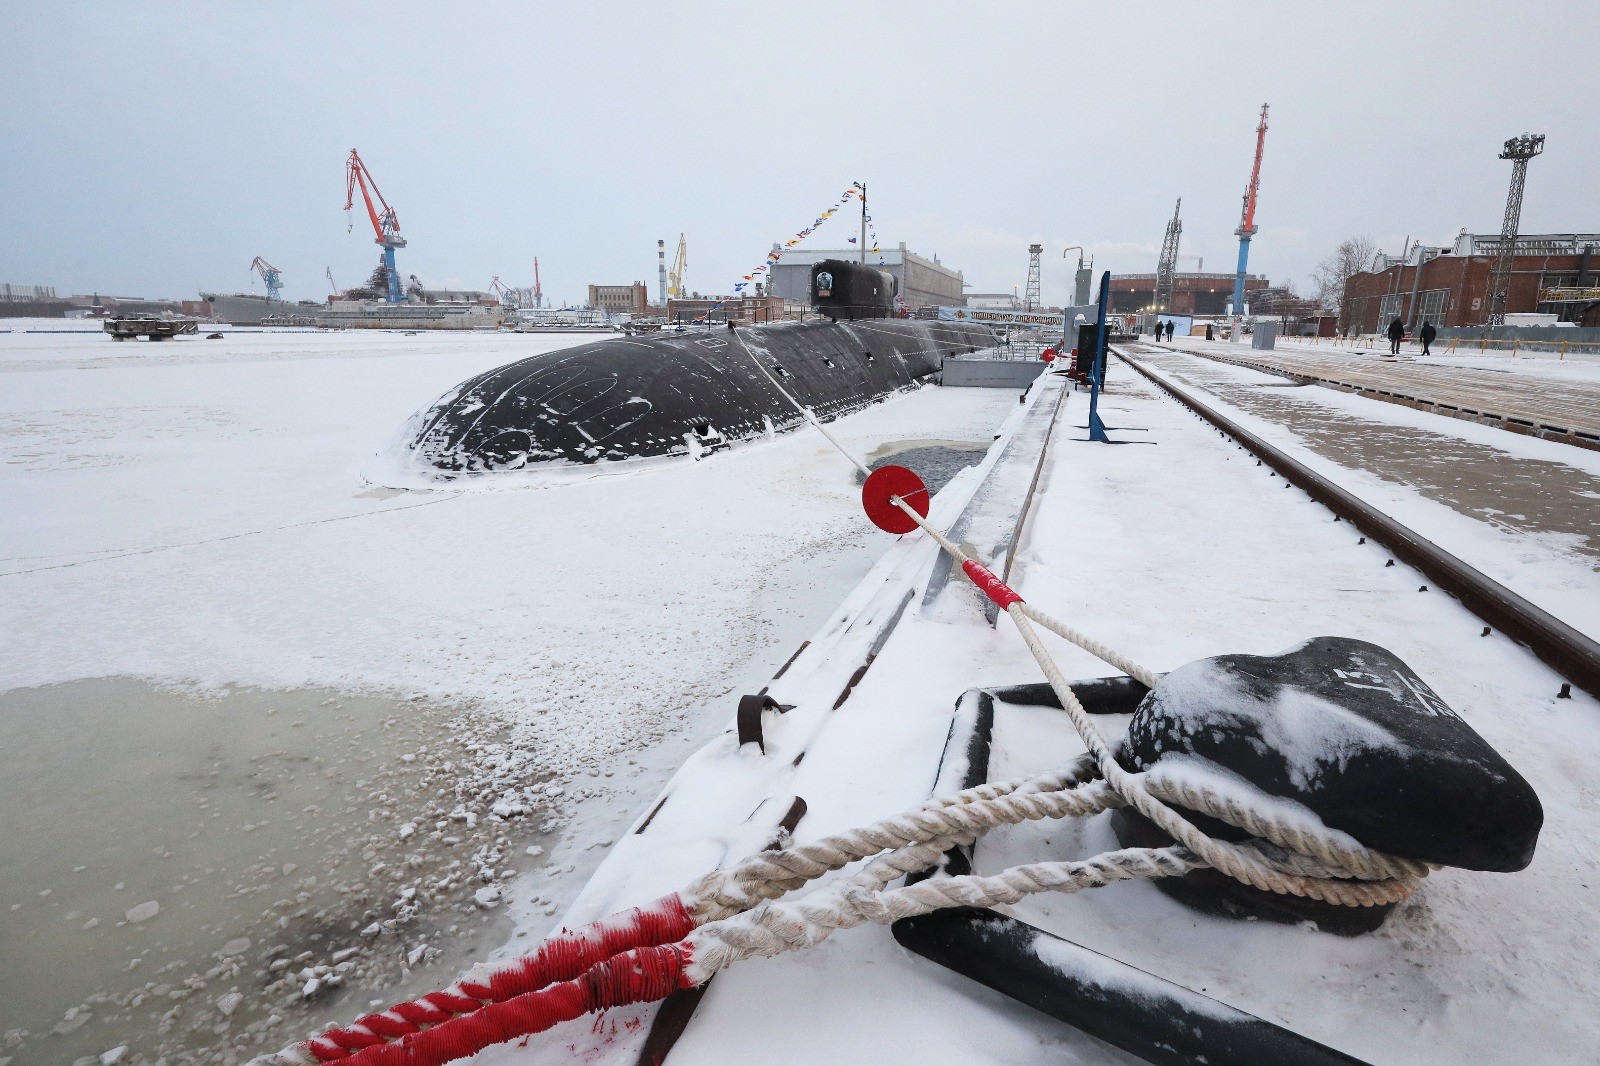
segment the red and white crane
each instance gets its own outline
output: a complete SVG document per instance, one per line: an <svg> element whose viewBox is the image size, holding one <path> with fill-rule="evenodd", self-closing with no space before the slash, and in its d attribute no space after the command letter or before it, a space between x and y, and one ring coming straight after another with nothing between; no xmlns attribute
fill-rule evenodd
<svg viewBox="0 0 1600 1066"><path fill-rule="evenodd" d="M396 248L405 246L407 242L400 234L400 227L394 210L381 194L370 172L356 150L352 148L346 163L346 177L347 191L345 211L352 211L356 191L359 186L375 235L375 240L383 249L383 257L386 270L387 290L386 298L389 303L399 303L402 299L394 252Z"/></svg>

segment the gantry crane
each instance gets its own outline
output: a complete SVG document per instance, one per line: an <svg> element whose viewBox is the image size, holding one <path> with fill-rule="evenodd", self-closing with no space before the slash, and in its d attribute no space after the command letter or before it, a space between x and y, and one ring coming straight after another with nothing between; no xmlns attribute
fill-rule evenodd
<svg viewBox="0 0 1600 1066"><path fill-rule="evenodd" d="M256 256L250 265L249 269L261 277L267 289L267 301L281 301L281 271L267 263L262 257Z"/></svg>
<svg viewBox="0 0 1600 1066"><path fill-rule="evenodd" d="M667 292L669 298L681 299L685 293L683 282L684 275L686 268L686 241L684 235L680 232L680 239L672 268L668 275L669 282Z"/></svg>
<svg viewBox="0 0 1600 1066"><path fill-rule="evenodd" d="M1268 128L1267 120L1269 105L1264 103L1261 110L1260 121L1257 130L1258 138L1252 173L1244 197L1241 226L1235 231L1241 240L1233 296L1233 316L1236 323L1241 319L1244 312L1244 303L1247 265L1251 238L1257 231L1254 220L1265 136ZM1236 328L1233 332L1234 339L1238 337L1240 331Z"/></svg>
<svg viewBox="0 0 1600 1066"><path fill-rule="evenodd" d="M347 194L345 212L352 210L356 187L360 188L375 234L375 240L383 249L383 258L387 283L386 301L392 304L401 302L401 289L395 262L395 249L406 246L406 239L400 235L400 228L395 212L383 197L369 171L353 147L346 163ZM381 213L373 202L374 195L382 209Z"/></svg>

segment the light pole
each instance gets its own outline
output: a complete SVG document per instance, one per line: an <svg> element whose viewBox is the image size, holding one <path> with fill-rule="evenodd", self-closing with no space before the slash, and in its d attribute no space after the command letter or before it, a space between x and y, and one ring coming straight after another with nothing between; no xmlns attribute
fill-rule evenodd
<svg viewBox="0 0 1600 1066"><path fill-rule="evenodd" d="M859 259L860 265L866 266L867 202L867 185L863 182L853 182L854 187L860 190L861 210L861 216L859 246Z"/></svg>

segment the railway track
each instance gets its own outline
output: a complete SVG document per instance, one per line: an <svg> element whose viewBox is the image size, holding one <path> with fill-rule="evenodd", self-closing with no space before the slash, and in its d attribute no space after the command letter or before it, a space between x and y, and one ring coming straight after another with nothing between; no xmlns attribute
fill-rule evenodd
<svg viewBox="0 0 1600 1066"><path fill-rule="evenodd" d="M1154 385L1237 442L1276 472L1394 553L1395 557L1421 571L1439 588L1450 593L1487 624L1523 644L1570 683L1600 699L1600 644L1338 485L1326 479L1147 366L1121 346L1110 351Z"/></svg>
<svg viewBox="0 0 1600 1066"><path fill-rule="evenodd" d="M1401 364L1413 380L1397 381L1396 368L1374 361L1370 367L1326 357L1297 355L1293 361L1268 355L1237 356L1161 344L1167 350L1369 397L1379 400L1600 452L1600 390L1576 385L1507 380L1497 372Z"/></svg>

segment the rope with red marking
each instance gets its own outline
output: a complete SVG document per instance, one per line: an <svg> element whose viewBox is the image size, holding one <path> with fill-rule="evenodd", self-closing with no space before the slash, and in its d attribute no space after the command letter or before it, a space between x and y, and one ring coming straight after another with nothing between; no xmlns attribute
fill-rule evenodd
<svg viewBox="0 0 1600 1066"><path fill-rule="evenodd" d="M1174 876L1209 867L1259 889L1357 907L1405 899L1430 867L1369 850L1341 834L1308 830L1302 820L1281 821L1277 810L1244 811L1235 796L1125 771L1032 627L1035 622L1153 688L1160 676L1040 611L950 540L905 498L892 494L887 501L936 541L975 586L1011 618L1089 750L1074 765L1034 777L992 783L928 801L893 818L807 844L753 854L730 869L713 871L678 893L550 939L531 956L465 976L453 986L253 1061L256 1066L312 1066L327 1061L353 1066L436 1066L597 1011L664 998L676 989L699 986L734 961L813 946L839 928L894 920L953 906L994 906L1040 891L1076 891L1125 879ZM1045 818L1080 817L1123 805L1133 807L1179 843L1176 847L1114 851L1087 860L1024 865L990 876L939 877L890 890L887 884L904 874L927 869L952 847L970 843L995 826ZM1233 844L1207 836L1166 801L1246 828L1260 840ZM817 878L869 857L863 871L788 902L781 898ZM791 395L777 387L858 469L865 470Z"/></svg>
<svg viewBox="0 0 1600 1066"><path fill-rule="evenodd" d="M672 893L644 907L635 908L547 939L533 954L476 974L469 974L448 988L361 1018L348 1027L335 1028L280 1053L288 1058L268 1060L300 1063L367 1061L355 1057L359 1052L409 1038L459 1016L480 1013L486 1006L516 999L559 982L571 982L597 965L630 950L671 943L685 937L696 925L680 895Z"/></svg>

